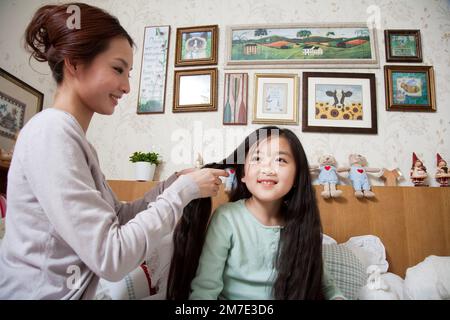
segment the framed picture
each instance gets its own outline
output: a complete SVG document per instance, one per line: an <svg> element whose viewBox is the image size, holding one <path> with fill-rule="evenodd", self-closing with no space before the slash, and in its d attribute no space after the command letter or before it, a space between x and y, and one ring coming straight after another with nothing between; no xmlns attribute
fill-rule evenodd
<svg viewBox="0 0 450 320"><path fill-rule="evenodd" d="M422 62L422 56L421 43L420 30L385 30L385 39L386 61L389 62Z"/></svg>
<svg viewBox="0 0 450 320"><path fill-rule="evenodd" d="M255 74L255 85L253 117L252 123L269 124L278 124L293 125L298 124L298 78L297 74Z"/></svg>
<svg viewBox="0 0 450 320"><path fill-rule="evenodd" d="M268 66L272 68L291 68L297 65L302 67L349 68L378 68L377 42L375 33L364 23L341 24L307 24L236 26L227 27L227 69L244 67L251 68L258 68L262 66Z"/></svg>
<svg viewBox="0 0 450 320"><path fill-rule="evenodd" d="M217 110L217 68L208 68L206 69L176 70L174 77L174 89L173 112L190 112L213 111Z"/></svg>
<svg viewBox="0 0 450 320"><path fill-rule="evenodd" d="M207 65L213 65L217 64L218 50L218 25L211 25L207 26L203 26L183 28L177 28L176 44L175 65L177 67L184 66Z"/></svg>
<svg viewBox="0 0 450 320"><path fill-rule="evenodd" d="M224 86L224 92L223 125L247 125L248 103L248 73L225 73Z"/></svg>
<svg viewBox="0 0 450 320"><path fill-rule="evenodd" d="M29 119L42 110L44 94L27 84L1 68L0 69L0 145L4 148L8 149L12 146L17 133L22 129Z"/></svg>
<svg viewBox="0 0 450 320"><path fill-rule="evenodd" d="M368 73L344 73L322 72L303 72L303 112L302 131L307 132L353 133L377 134L376 94L375 75Z"/></svg>
<svg viewBox="0 0 450 320"><path fill-rule="evenodd" d="M150 26L145 28L143 46L139 91L137 111L138 114L147 114L164 113L165 109L165 97L168 53L170 32L170 26Z"/></svg>
<svg viewBox="0 0 450 320"><path fill-rule="evenodd" d="M412 66L384 65L386 98L386 111L436 111L435 96L434 71L432 66Z"/></svg>

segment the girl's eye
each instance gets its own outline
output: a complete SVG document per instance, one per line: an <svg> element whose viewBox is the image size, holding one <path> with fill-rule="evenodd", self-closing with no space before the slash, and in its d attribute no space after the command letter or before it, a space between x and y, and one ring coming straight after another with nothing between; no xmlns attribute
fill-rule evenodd
<svg viewBox="0 0 450 320"><path fill-rule="evenodd" d="M115 70L120 74L124 73L123 72L123 69L119 67L114 67Z"/></svg>
<svg viewBox="0 0 450 320"><path fill-rule="evenodd" d="M277 158L276 161L284 163L288 163L287 162L284 158Z"/></svg>
<svg viewBox="0 0 450 320"><path fill-rule="evenodd" d="M254 161L255 162L260 160L260 157L256 155L254 156L252 156L251 161Z"/></svg>

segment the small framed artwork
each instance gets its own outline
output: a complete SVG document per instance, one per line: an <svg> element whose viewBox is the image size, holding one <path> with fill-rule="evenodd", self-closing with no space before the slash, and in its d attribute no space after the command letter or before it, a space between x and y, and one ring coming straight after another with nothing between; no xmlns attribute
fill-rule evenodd
<svg viewBox="0 0 450 320"><path fill-rule="evenodd" d="M13 144L17 134L23 127L34 115L42 110L43 106L43 102L44 94L1 68L0 69L0 143L4 149L9 149Z"/></svg>
<svg viewBox="0 0 450 320"><path fill-rule="evenodd" d="M248 73L225 73L224 86L224 98L223 125L247 125L248 95Z"/></svg>
<svg viewBox="0 0 450 320"><path fill-rule="evenodd" d="M277 124L294 125L298 124L298 78L297 74L255 74L255 86L253 115L253 119L252 123L269 124Z"/></svg>
<svg viewBox="0 0 450 320"><path fill-rule="evenodd" d="M303 72L303 112L302 131L307 132L350 133L377 134L376 101L375 75L368 73L344 73L322 72Z"/></svg>
<svg viewBox="0 0 450 320"><path fill-rule="evenodd" d="M217 110L217 68L206 68L204 69L176 70L174 77L174 89L173 112L192 112L215 111Z"/></svg>
<svg viewBox="0 0 450 320"><path fill-rule="evenodd" d="M432 66L412 66L384 65L386 98L386 111L436 111L434 73Z"/></svg>
<svg viewBox="0 0 450 320"><path fill-rule="evenodd" d="M142 59L137 110L137 114L151 114L164 113L165 107L165 98L168 54L170 31L170 26L151 26L145 28L144 37Z"/></svg>
<svg viewBox="0 0 450 320"><path fill-rule="evenodd" d="M420 30L385 30L385 39L386 61L389 62L422 62L422 56L421 43Z"/></svg>
<svg viewBox="0 0 450 320"><path fill-rule="evenodd" d="M177 29L176 43L175 66L178 67L185 66L208 65L216 65L218 60L218 25L210 25L208 26L202 26L182 28Z"/></svg>

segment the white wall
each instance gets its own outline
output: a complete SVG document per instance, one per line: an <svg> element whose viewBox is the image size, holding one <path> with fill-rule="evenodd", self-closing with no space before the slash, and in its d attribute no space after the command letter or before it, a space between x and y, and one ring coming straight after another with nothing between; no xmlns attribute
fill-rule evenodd
<svg viewBox="0 0 450 320"><path fill-rule="evenodd" d="M380 61L380 69L317 69L249 70L249 106L253 105L253 73L258 72L295 72L301 77L302 71L373 72L376 76L378 135L360 135L313 133L303 133L300 126L289 126L301 139L311 163L316 163L318 156L325 152L334 154L340 165L346 165L348 154L355 152L366 155L371 167L399 168L407 177L414 151L424 161L429 173L434 174L437 151L450 162L449 126L450 122L450 54L449 49L450 27L450 0L435 1L413 0L391 1L364 1L346 0L342 1L254 0L239 1L203 0L164 1L158 0L124 1L120 0L85 1L103 8L116 15L137 44L131 81L132 90L128 96L122 99L113 116L94 116L87 136L97 149L104 172L108 179L133 179L133 168L127 159L133 151L154 148L164 156L165 162L157 172L157 178L165 178L175 170L190 166L190 162L178 165L172 155L189 143L172 140L172 134L184 129L191 134L204 132L226 137L220 141L224 146L221 153L211 154L212 146L218 144L217 140L202 141L192 140L196 151L202 147L207 161L219 160L233 149L237 143L248 131L259 126L250 124L246 127L222 127L223 95L223 76L225 61L225 26L244 24L365 22L371 14L366 11L370 5L376 5L380 13L380 27L377 31L378 52ZM176 27L218 24L220 29L219 44L219 112L172 114L173 73ZM386 64L383 29L420 29L422 38L423 65L433 65L435 70L437 101L437 113L385 112L384 76L382 67ZM22 44L24 30L34 11L48 1L0 0L0 66L43 92L45 107L51 106L55 89L48 65L33 61L28 65L28 58ZM148 25L170 25L172 29L170 44L166 98L166 112L162 115L136 115L136 109L144 27ZM188 155L193 165L195 160L193 152ZM383 181L373 178L373 184L380 185ZM240 137L235 141L229 137L234 134ZM407 178L400 185L411 185ZM431 185L438 185L430 178Z"/></svg>

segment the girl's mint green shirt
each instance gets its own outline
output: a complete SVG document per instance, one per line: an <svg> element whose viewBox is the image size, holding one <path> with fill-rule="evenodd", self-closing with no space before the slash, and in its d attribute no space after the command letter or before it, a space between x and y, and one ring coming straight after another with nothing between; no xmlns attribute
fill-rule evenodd
<svg viewBox="0 0 450 320"><path fill-rule="evenodd" d="M232 203L228 203L217 209L211 220L195 277L191 284L192 292L189 299L206 299L249 300L253 299L264 300L273 299L272 289L276 274L274 259L277 252L280 239L281 226L265 226L254 217L245 206L245 199ZM329 274L325 271L323 280L325 299L344 298Z"/></svg>

